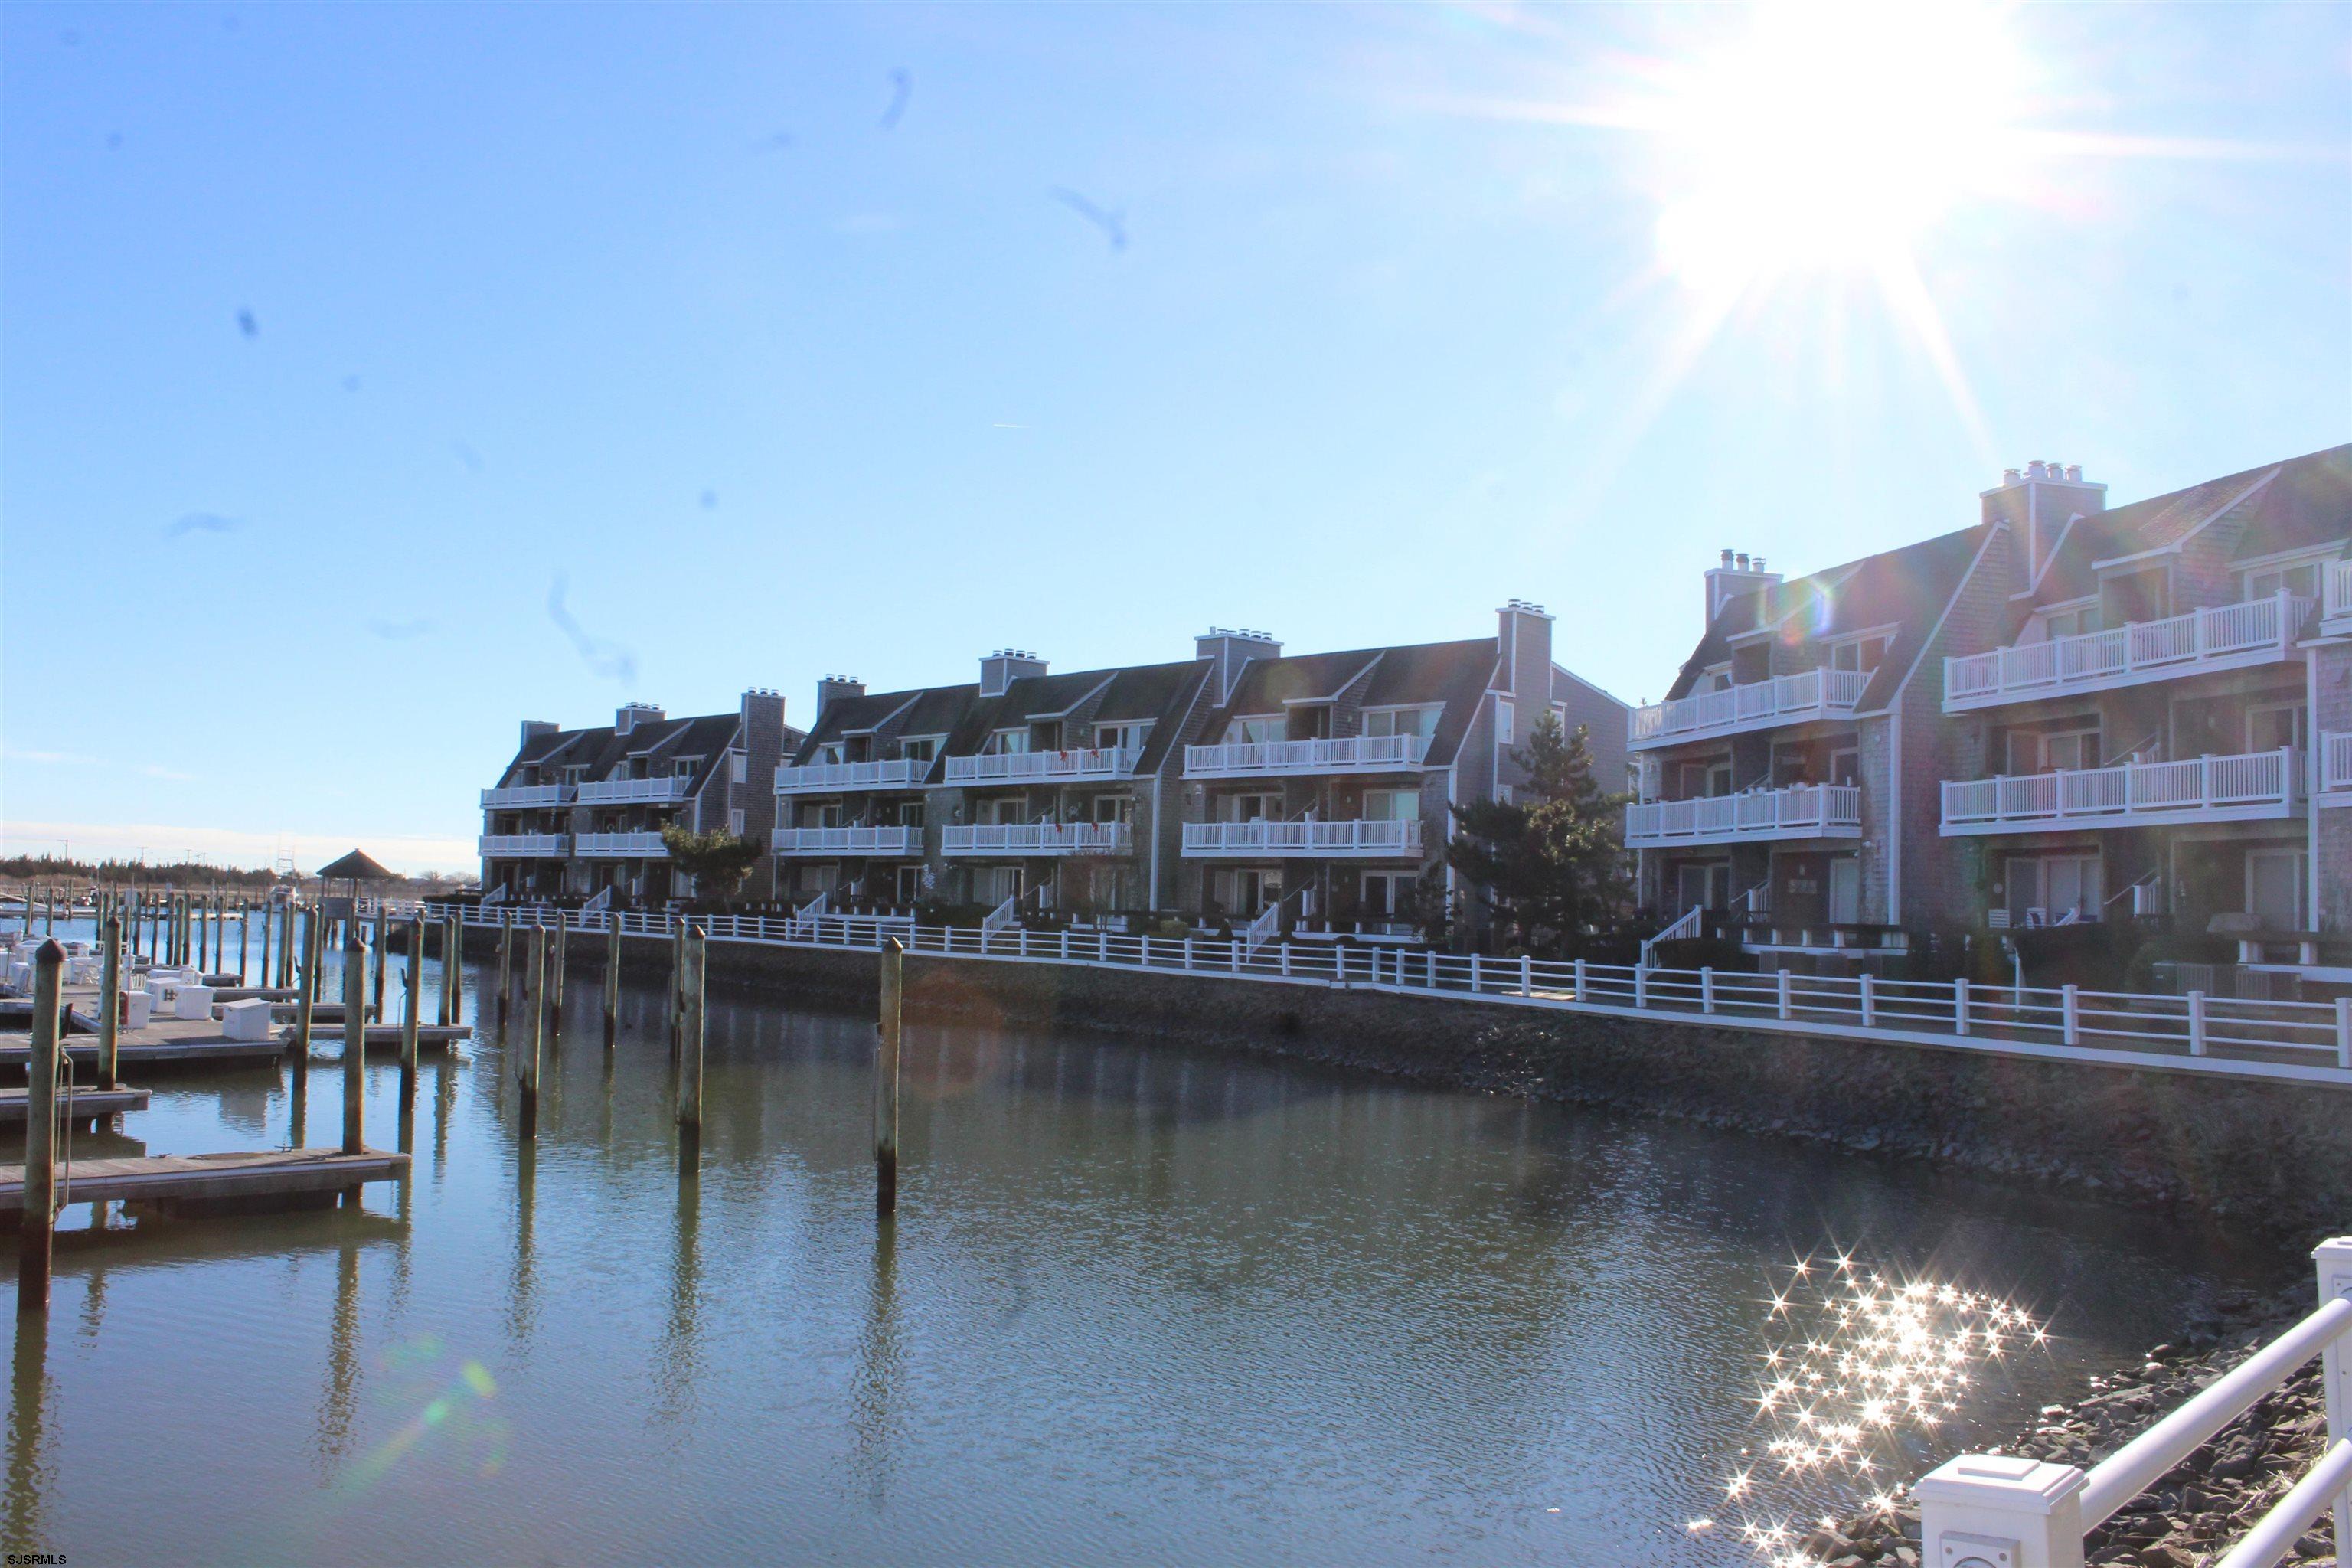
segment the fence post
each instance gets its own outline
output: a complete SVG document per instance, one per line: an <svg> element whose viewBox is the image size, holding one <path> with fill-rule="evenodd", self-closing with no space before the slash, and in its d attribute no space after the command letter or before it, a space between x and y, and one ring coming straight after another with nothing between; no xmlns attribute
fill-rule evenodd
<svg viewBox="0 0 2352 1568"><path fill-rule="evenodd" d="M1149 968L1151 963L1151 939L1148 933L1139 938L1139 960L1142 967Z"/></svg>
<svg viewBox="0 0 2352 1568"><path fill-rule="evenodd" d="M1969 982L1964 976L1954 981L1954 1020L1956 1036L1967 1037L1970 1030Z"/></svg>
<svg viewBox="0 0 2352 1568"><path fill-rule="evenodd" d="M1482 984L1480 955L1474 951L1470 955L1470 990L1474 995L1481 992Z"/></svg>
<svg viewBox="0 0 2352 1568"><path fill-rule="evenodd" d="M1875 1001L1874 977L1870 971L1865 970L1859 975L1859 994L1861 1022L1864 1026L1867 1027L1875 1026Z"/></svg>
<svg viewBox="0 0 2352 1568"><path fill-rule="evenodd" d="M1914 1484L1922 1516L1922 1563L2007 1564L2011 1568L2083 1568L2081 1492L2087 1478L2078 1468L2008 1456L1966 1455L1950 1459Z"/></svg>
<svg viewBox="0 0 2352 1568"><path fill-rule="evenodd" d="M1195 965L1194 939L1188 933L1183 939L1183 968L1188 972L1193 970Z"/></svg>
<svg viewBox="0 0 2352 1568"><path fill-rule="evenodd" d="M1060 934L1059 942L1061 961L1067 963L1069 957L1069 928L1065 926Z"/></svg>
<svg viewBox="0 0 2352 1568"><path fill-rule="evenodd" d="M1716 1011L1715 990L1715 972L1711 966L1701 966L1700 973L1702 1012L1709 1015Z"/></svg>
<svg viewBox="0 0 2352 1568"><path fill-rule="evenodd" d="M1638 963L1634 970L1634 1005L1638 1010L1648 1005L1648 968Z"/></svg>
<svg viewBox="0 0 2352 1568"><path fill-rule="evenodd" d="M2070 983L2063 985L2062 992L2062 1040L2064 1045L2074 1047L2079 1043L2078 989L2074 984Z"/></svg>
<svg viewBox="0 0 2352 1568"><path fill-rule="evenodd" d="M1586 959L1580 957L1574 961L1573 982L1575 1000L1580 1004L1587 1000L1586 977Z"/></svg>
<svg viewBox="0 0 2352 1568"><path fill-rule="evenodd" d="M1025 960L1029 957L1029 932L1025 925L1017 928L1016 954L1019 958Z"/></svg>
<svg viewBox="0 0 2352 1568"><path fill-rule="evenodd" d="M2330 1448L2352 1434L2352 1384L2346 1381L2352 1372L2340 1341L2330 1343L2323 1352L2323 1393ZM2323 1242L2314 1249L2319 1304L2325 1305L2340 1296L2352 1295L2352 1237L2339 1237ZM2335 1529L2340 1533L2352 1529L2352 1503L2339 1496L2335 1512Z"/></svg>
<svg viewBox="0 0 2352 1568"><path fill-rule="evenodd" d="M2191 990L2186 994L2189 1055L2200 1058L2207 1054L2206 994L2200 990Z"/></svg>
<svg viewBox="0 0 2352 1568"><path fill-rule="evenodd" d="M1781 1021L1790 1021L1793 1016L1791 972L1784 965L1777 973L1776 994L1777 1016Z"/></svg>
<svg viewBox="0 0 2352 1568"><path fill-rule="evenodd" d="M1524 995L1532 997L1533 992L1532 960L1531 954L1523 954L1521 960L1521 989Z"/></svg>
<svg viewBox="0 0 2352 1568"><path fill-rule="evenodd" d="M1291 946L1286 939L1280 945L1280 972L1283 977L1287 978L1291 973Z"/></svg>
<svg viewBox="0 0 2352 1568"><path fill-rule="evenodd" d="M2336 997L2335 1007L2336 1057L2339 1067L2352 1068L2352 994Z"/></svg>

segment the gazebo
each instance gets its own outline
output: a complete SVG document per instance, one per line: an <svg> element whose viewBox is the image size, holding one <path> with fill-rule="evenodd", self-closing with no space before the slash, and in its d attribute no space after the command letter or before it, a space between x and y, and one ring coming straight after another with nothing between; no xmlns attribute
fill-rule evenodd
<svg viewBox="0 0 2352 1568"><path fill-rule="evenodd" d="M315 874L321 880L321 910L332 918L354 918L357 912L362 882L381 882L394 879L394 874L361 850L357 848L319 868ZM344 891L338 896L334 885L343 883Z"/></svg>

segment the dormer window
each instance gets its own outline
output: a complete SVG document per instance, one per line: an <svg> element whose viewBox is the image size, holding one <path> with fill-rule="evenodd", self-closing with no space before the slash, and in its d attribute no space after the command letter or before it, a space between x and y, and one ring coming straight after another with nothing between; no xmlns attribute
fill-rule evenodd
<svg viewBox="0 0 2352 1568"><path fill-rule="evenodd" d="M2070 608L2045 610L2039 615L2044 635L2050 640L2095 632L2101 629L2101 615L2097 602L2092 601Z"/></svg>
<svg viewBox="0 0 2352 1568"><path fill-rule="evenodd" d="M675 776L682 780L689 780L694 778L699 758L679 758L673 763L673 772Z"/></svg>
<svg viewBox="0 0 2352 1568"><path fill-rule="evenodd" d="M839 742L828 742L820 745L814 758L814 763L819 765L828 765L840 763L845 760L844 748Z"/></svg>
<svg viewBox="0 0 2352 1568"><path fill-rule="evenodd" d="M1284 721L1280 716L1248 716L1236 718L1229 723L1225 737L1225 743L1268 743L1284 739L1282 731Z"/></svg>
<svg viewBox="0 0 2352 1568"><path fill-rule="evenodd" d="M1111 723L1097 723L1095 727L1095 746L1099 749L1129 751L1139 751L1143 747L1152 727L1150 720Z"/></svg>
<svg viewBox="0 0 2352 1568"><path fill-rule="evenodd" d="M1030 731L1024 726L1002 729L992 731L983 743L982 751L982 755L1005 755L1027 753L1031 750Z"/></svg>
<svg viewBox="0 0 2352 1568"><path fill-rule="evenodd" d="M1889 644L1889 638L1884 636L1862 637L1835 645L1831 648L1831 668L1840 670L1865 673L1875 670L1883 660Z"/></svg>
<svg viewBox="0 0 2352 1568"><path fill-rule="evenodd" d="M939 755L940 737L933 735L903 738L898 743L898 752L903 759L913 762L929 763Z"/></svg>
<svg viewBox="0 0 2352 1568"><path fill-rule="evenodd" d="M1364 715L1364 733L1370 737L1412 736L1426 740L1433 736L1442 708L1435 705L1367 710Z"/></svg>
<svg viewBox="0 0 2352 1568"><path fill-rule="evenodd" d="M2244 599L2252 601L2272 598L2282 592L2302 598L2317 598L2320 594L2322 565L2316 560L2279 564L2244 572Z"/></svg>

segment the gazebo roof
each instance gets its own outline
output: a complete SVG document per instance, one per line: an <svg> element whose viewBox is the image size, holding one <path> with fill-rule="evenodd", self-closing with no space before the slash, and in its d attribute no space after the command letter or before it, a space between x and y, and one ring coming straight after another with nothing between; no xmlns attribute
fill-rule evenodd
<svg viewBox="0 0 2352 1568"><path fill-rule="evenodd" d="M361 850L356 849L320 868L312 874L321 879L368 881L394 879L394 874Z"/></svg>

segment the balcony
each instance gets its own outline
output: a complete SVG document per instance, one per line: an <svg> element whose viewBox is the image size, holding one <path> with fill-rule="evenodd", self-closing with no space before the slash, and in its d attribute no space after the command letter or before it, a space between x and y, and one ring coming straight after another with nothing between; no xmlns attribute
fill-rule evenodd
<svg viewBox="0 0 2352 1568"><path fill-rule="evenodd" d="M684 801L691 796L698 781L692 776L663 775L655 777L614 779L578 785L578 803L583 805L643 804L662 804Z"/></svg>
<svg viewBox="0 0 2352 1568"><path fill-rule="evenodd" d="M2340 797L2330 801L2330 805L2352 804L2352 732L2325 732L2322 738L2320 788L2325 795Z"/></svg>
<svg viewBox="0 0 2352 1568"><path fill-rule="evenodd" d="M1629 744L1637 751L1809 721L1852 718L1869 681L1870 672L1819 668L1811 670L1700 693L1633 710L1629 715Z"/></svg>
<svg viewBox="0 0 2352 1568"><path fill-rule="evenodd" d="M555 833L551 834L486 834L479 837L479 854L484 858L507 858L563 857L570 853L571 835Z"/></svg>
<svg viewBox="0 0 2352 1568"><path fill-rule="evenodd" d="M1140 756L1136 749L1097 748L1076 750L951 756L946 758L945 779L950 784L961 784L1095 778L1102 780L1129 776Z"/></svg>
<svg viewBox="0 0 2352 1568"><path fill-rule="evenodd" d="M1854 784L1816 785L1806 784L1727 795L1674 801L1634 803L1625 807L1624 843L1630 848L1794 839L1853 838L1860 837L1861 789Z"/></svg>
<svg viewBox="0 0 2352 1568"><path fill-rule="evenodd" d="M779 795L916 788L930 768L929 761L891 760L779 767L775 773L774 794Z"/></svg>
<svg viewBox="0 0 2352 1568"><path fill-rule="evenodd" d="M949 826L943 829L943 852L948 855L1062 856L1077 854L1124 855L1132 852L1132 826L1124 823L1038 823Z"/></svg>
<svg viewBox="0 0 2352 1568"><path fill-rule="evenodd" d="M484 810L534 808L567 805L572 803L577 787L570 784L539 784L497 787L480 790L480 805Z"/></svg>
<svg viewBox="0 0 2352 1568"><path fill-rule="evenodd" d="M2284 747L2277 751L2171 762L2131 763L2103 768L1943 784L1941 833L1947 837L2065 827L2137 826L2282 818L2294 814L2301 795L2302 754Z"/></svg>
<svg viewBox="0 0 2352 1568"><path fill-rule="evenodd" d="M1187 778L1236 777L1414 770L1422 766L1429 746L1429 739L1413 734L1187 746L1184 773Z"/></svg>
<svg viewBox="0 0 2352 1568"><path fill-rule="evenodd" d="M1423 847L1423 823L1415 820L1282 821L1261 819L1244 822L1185 824L1182 832L1182 853L1189 857L1265 858L1419 857Z"/></svg>
<svg viewBox="0 0 2352 1568"><path fill-rule="evenodd" d="M2328 565L2324 587L2323 619L2330 631L2352 629L2352 560L2332 563Z"/></svg>
<svg viewBox="0 0 2352 1568"><path fill-rule="evenodd" d="M658 831L581 833L575 837L575 855L585 858L667 858L668 851Z"/></svg>
<svg viewBox="0 0 2352 1568"><path fill-rule="evenodd" d="M777 856L821 856L919 857L923 853L924 828L917 826L894 825L818 827L779 828L772 833L772 848Z"/></svg>
<svg viewBox="0 0 2352 1568"><path fill-rule="evenodd" d="M2053 696L2091 692L2189 675L2247 668L2287 658L2312 601L2282 593L2273 597L2198 610L2158 621L2126 623L2122 626L1946 659L1944 710L1954 713Z"/></svg>

